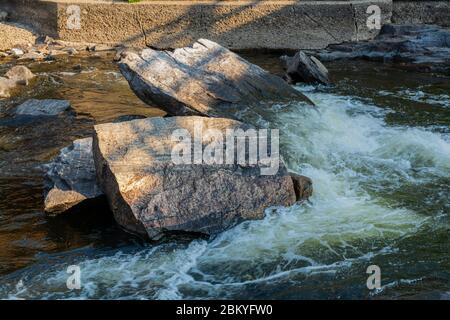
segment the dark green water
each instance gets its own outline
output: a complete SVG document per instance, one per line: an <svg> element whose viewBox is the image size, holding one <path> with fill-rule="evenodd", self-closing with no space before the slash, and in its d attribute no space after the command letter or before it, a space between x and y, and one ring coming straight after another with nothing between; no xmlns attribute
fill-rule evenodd
<svg viewBox="0 0 450 320"><path fill-rule="evenodd" d="M160 111L147 107L135 97L111 60L111 54L96 57L68 58L55 62L28 66L40 77L11 101L0 101L2 119L10 119L9 113L18 103L31 97L69 99L77 113L75 118L60 118L47 122L0 126L0 298L145 298L149 299L212 298L272 299L333 298L450 298L450 253L449 230L450 196L450 79L441 76L403 71L394 66L365 62L335 62L327 65L336 83L334 88L303 86L297 87L318 105L320 113L298 107L283 111L282 106L272 106L281 110L274 121L279 126L287 167L313 178L315 191L311 204L270 210L264 220L244 223L208 241L176 242L154 245L142 243L119 230L106 208L93 211L86 208L55 218L46 217L42 210L42 174L36 167L52 158L60 149L74 139L89 136L95 123L108 122L120 115L135 114L150 116L163 115ZM282 73L276 55L246 55L249 60L275 73ZM82 289L71 291L66 288L67 267L73 264L81 266ZM382 289L373 291L366 287L368 265L379 265ZM0 74L9 66L0 64ZM73 67L80 63L82 72Z"/></svg>

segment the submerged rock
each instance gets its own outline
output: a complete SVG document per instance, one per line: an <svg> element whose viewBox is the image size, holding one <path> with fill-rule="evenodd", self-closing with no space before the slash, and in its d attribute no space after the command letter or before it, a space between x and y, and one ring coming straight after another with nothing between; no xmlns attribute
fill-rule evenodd
<svg viewBox="0 0 450 320"><path fill-rule="evenodd" d="M308 57L303 51L299 51L292 57L283 56L281 59L285 61L286 67L286 72L285 77L288 83L294 84L299 82L308 83L318 83L327 85L331 84L329 77L327 68L316 58L313 56Z"/></svg>
<svg viewBox="0 0 450 320"><path fill-rule="evenodd" d="M35 42L36 38L32 31L30 31L28 27L15 23L8 23L0 21L0 51L10 51L12 55L18 57L25 53L22 48L27 47ZM1 3L5 1L0 1Z"/></svg>
<svg viewBox="0 0 450 320"><path fill-rule="evenodd" d="M45 59L45 55L41 53L37 52L28 52L21 56L20 57L18 60L29 60L36 61Z"/></svg>
<svg viewBox="0 0 450 320"><path fill-rule="evenodd" d="M45 201L45 211L51 214L56 214L64 212L86 200L98 198L103 195L102 191L96 182L96 178L94 162L92 152L92 138L76 139L71 146L62 149L57 157L50 163L46 165L45 186L46 190Z"/></svg>
<svg viewBox="0 0 450 320"><path fill-rule="evenodd" d="M15 82L9 79L2 77L0 77L0 98L6 98L10 97L10 90L16 86Z"/></svg>
<svg viewBox="0 0 450 320"><path fill-rule="evenodd" d="M17 107L14 114L20 115L41 116L56 116L61 114L71 109L71 105L69 101L65 100L47 99L40 100L36 99L30 99L25 102Z"/></svg>
<svg viewBox="0 0 450 320"><path fill-rule="evenodd" d="M292 178L295 192L297 201L303 201L307 200L312 196L313 190L312 180L308 177L300 175L294 173L290 173L290 174Z"/></svg>
<svg viewBox="0 0 450 320"><path fill-rule="evenodd" d="M249 113L252 109L261 110L265 108L264 102L300 101L308 105L314 104L301 93L290 86L279 77L271 74L259 67L248 62L234 53L216 43L201 38L191 47L179 48L172 52L149 49L145 49L138 53L130 50L122 51L119 63L120 70L129 83L132 90L145 102L153 106L157 106L171 115L198 115L220 117L228 117L240 120L241 113Z"/></svg>
<svg viewBox="0 0 450 320"><path fill-rule="evenodd" d="M321 51L318 55L322 60L327 61L341 59L361 59L388 62L389 61L401 63L406 67L421 71L434 71L446 73L450 73L450 28L431 25L401 25L391 24L383 26L378 36L373 40L369 41L345 43L336 45L330 45L327 50Z"/></svg>
<svg viewBox="0 0 450 320"><path fill-rule="evenodd" d="M179 141L173 139L172 134L177 130L183 130L195 139L198 128L215 129L223 135L226 129L233 130L237 129L248 130L249 126L231 119L199 117L173 117L165 118L157 117L118 123L112 123L96 125L93 148L94 158L99 183L106 195L117 222L128 231L150 239L158 239L168 233L177 232L187 232L211 235L227 229L244 220L263 218L265 209L271 206L289 206L296 202L296 197L292 178L281 160L278 169L274 175L261 175L262 165L258 164L224 164L201 161L196 164L185 163L175 164L171 155ZM204 148L213 141L212 140L197 140ZM224 141L213 140L222 148ZM187 150L191 150L192 145L188 144Z"/></svg>

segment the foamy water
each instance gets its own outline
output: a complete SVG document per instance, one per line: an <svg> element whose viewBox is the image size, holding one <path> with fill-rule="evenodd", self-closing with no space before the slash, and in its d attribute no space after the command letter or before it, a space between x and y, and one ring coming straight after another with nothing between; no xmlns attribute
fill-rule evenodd
<svg viewBox="0 0 450 320"><path fill-rule="evenodd" d="M0 283L0 298L111 298L134 299L234 298L364 297L371 294L365 286L367 267L375 262L388 264L402 262L389 260L402 250L398 246L401 241L427 228L440 229L447 222L437 219L446 212L423 213L419 206L405 204L390 195L402 192L405 187L416 189L418 198L422 196L419 190L423 185L450 178L450 143L440 134L405 126L388 126L383 119L388 111L352 97L341 96L310 87L298 87L317 104L319 111L298 107L278 114L284 158L289 169L312 178L314 185L314 194L309 203L288 208L271 208L266 211L266 218L260 221L245 222L209 241L196 240L188 244L173 243L156 246L130 247L105 253L101 256L68 254L48 268L29 268L8 277L8 285ZM68 264L78 264L81 269L82 289L69 292L66 286ZM444 200L449 194L434 195ZM411 279L398 279L404 281L415 281Z"/></svg>

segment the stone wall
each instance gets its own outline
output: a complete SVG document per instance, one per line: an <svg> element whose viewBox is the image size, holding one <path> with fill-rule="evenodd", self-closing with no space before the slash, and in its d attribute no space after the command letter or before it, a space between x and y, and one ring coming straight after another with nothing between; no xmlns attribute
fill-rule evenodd
<svg viewBox="0 0 450 320"><path fill-rule="evenodd" d="M370 39L377 35L378 30L370 30L366 25L367 18L371 15L367 11L368 6L375 4L381 8L382 16L382 23L390 22L392 14L395 23L419 22L448 23L448 3L441 1L416 2L384 0L326 1L277 0L267 1L182 1L178 0L148 1L132 4L121 1L68 0L1 0L0 7L9 11L11 20L31 25L37 32L70 41L77 41L116 44L124 44L141 47L146 45L158 48L170 48L186 46L199 38L207 38L234 49L310 49L323 48L330 44L346 41ZM80 29L67 28L67 22L70 17L67 10L74 3L81 8ZM418 9L410 3L416 3Z"/></svg>

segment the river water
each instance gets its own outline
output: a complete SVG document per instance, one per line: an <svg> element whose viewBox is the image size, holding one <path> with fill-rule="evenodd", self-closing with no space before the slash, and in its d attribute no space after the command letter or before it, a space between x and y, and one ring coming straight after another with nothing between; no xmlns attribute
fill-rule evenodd
<svg viewBox="0 0 450 320"><path fill-rule="evenodd" d="M112 55L63 58L55 62L29 64L30 69L40 78L13 100L0 102L0 298L13 299L93 298L110 299L183 299L236 298L240 299L417 298L450 299L450 99L450 79L443 76L404 71L395 66L366 62L332 62L327 65L336 83L335 87L303 86L296 87L317 104L320 112L299 106L272 106L276 119L268 119L280 129L284 159L289 169L311 177L314 183L314 194L309 204L267 209L265 220L243 223L209 240L182 240L156 244L144 243L119 229L106 208L93 210L86 208L57 217L48 217L43 213L42 174L36 167L52 158L60 149L74 139L89 136L95 123L108 122L120 115L161 116L163 112L146 106L135 97L111 60ZM76 118L59 118L51 121L13 123L9 114L16 104L31 97L69 99L77 113ZM253 62L275 73L282 72L277 57L269 54L243 55ZM81 272L81 290L69 290L66 285L68 265L79 265ZM381 270L381 289L369 290L366 285L367 267L376 264ZM0 75L11 65L0 64Z"/></svg>

